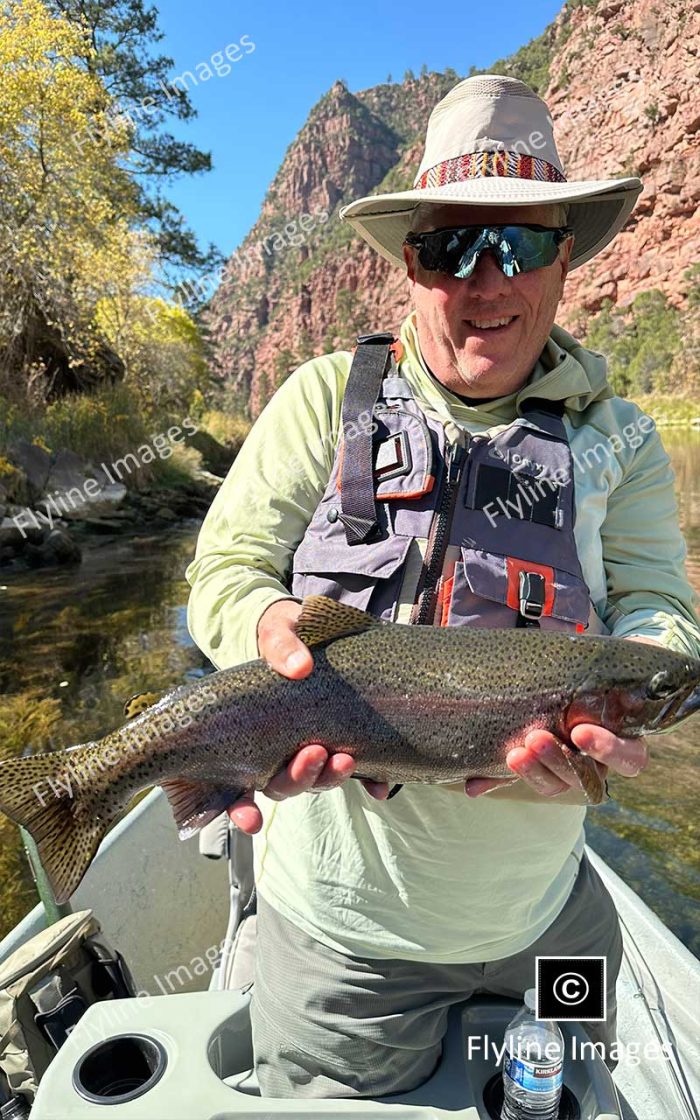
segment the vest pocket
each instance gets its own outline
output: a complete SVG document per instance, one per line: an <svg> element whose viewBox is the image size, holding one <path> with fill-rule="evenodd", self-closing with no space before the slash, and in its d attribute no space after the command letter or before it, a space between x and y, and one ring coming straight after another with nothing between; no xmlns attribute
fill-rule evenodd
<svg viewBox="0 0 700 1120"><path fill-rule="evenodd" d="M562 569L478 549L461 547L461 559L455 564L454 581L447 619L447 625L468 624L485 627L511 627L516 625L518 613L520 573L529 571L544 577L545 594L543 612L537 621L542 629L574 629L588 626L591 604L588 587L581 578Z"/></svg>
<svg viewBox="0 0 700 1120"><path fill-rule="evenodd" d="M433 452L430 432L424 421L418 416L400 408L387 408L376 411L377 432L375 436L373 477L376 497L379 501L398 500L416 500L430 493L434 485Z"/></svg>
<svg viewBox="0 0 700 1120"><path fill-rule="evenodd" d="M401 570L413 538L393 535L371 544L351 546L338 534L332 539L315 540L308 533L293 556L292 594L302 597L313 594L320 594L362 609L367 609L374 594L379 613L391 605L397 596Z"/></svg>

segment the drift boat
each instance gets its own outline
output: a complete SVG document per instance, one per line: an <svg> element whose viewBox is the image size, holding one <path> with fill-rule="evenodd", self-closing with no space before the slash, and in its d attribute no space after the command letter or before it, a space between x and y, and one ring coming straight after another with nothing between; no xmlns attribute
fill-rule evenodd
<svg viewBox="0 0 700 1120"><path fill-rule="evenodd" d="M487 1037L498 1047L518 1002L477 995L452 1009L441 1062L429 1081L414 1091L389 1097L358 1100L261 1099L254 1074L249 1014L255 915L246 918L231 938L227 861L202 859L196 840L178 841L165 795L154 789L110 832L72 902L73 911L92 910L112 944L120 950L132 971L138 996L91 1005L42 1077L30 1120L270 1120L280 1114L327 1119L358 1114L368 1120L487 1120L499 1117L500 1067L486 1047L469 1047L468 1038ZM565 1087L560 1116L569 1120L700 1120L700 963L601 858L587 848L588 856L614 898L623 929L624 957L618 984L619 1063L612 1076L578 1023L561 1023L567 1050ZM0 943L0 964L46 925L44 909L40 904Z"/></svg>

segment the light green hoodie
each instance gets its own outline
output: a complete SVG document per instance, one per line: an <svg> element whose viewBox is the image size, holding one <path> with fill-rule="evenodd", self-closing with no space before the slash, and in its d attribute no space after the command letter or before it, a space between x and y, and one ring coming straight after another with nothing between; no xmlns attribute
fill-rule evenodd
<svg viewBox="0 0 700 1120"><path fill-rule="evenodd" d="M529 946L559 914L573 885L582 853L584 808L558 799L538 799L523 782L475 800L440 786L407 786L390 802L374 802L358 782L348 782L341 789L278 803L259 796L266 822L255 843L257 889L273 906L318 940L347 953L442 962L486 961L504 958ZM648 635L670 648L700 656L700 630L684 568L685 547L678 527L671 466L651 421L633 404L614 396L606 380L606 361L555 325L527 384L519 392L477 407L466 404L433 379L420 354L413 314L400 329L406 353L399 367L422 407L474 433L495 432L512 421L528 394L566 402L565 422L574 460L577 517L575 533L581 564L601 626L617 636ZM292 558L327 484L338 440L342 401L352 354L342 351L306 362L283 384L260 416L207 514L187 576L192 587L188 618L194 640L220 669L257 657L257 621L271 603L287 595Z"/></svg>

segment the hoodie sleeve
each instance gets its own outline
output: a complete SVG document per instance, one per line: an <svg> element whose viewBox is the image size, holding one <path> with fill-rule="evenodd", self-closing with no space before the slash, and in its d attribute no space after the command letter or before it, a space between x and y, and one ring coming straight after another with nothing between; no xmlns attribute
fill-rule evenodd
<svg viewBox="0 0 700 1120"><path fill-rule="evenodd" d="M264 611L277 600L292 597L289 588L292 558L323 493L331 473L340 421L342 390L347 377L351 355L341 352L304 363L285 381L258 418L207 513L198 538L195 557L185 573L191 589L188 607L188 626L193 639L219 670L257 658L257 624Z"/></svg>
<svg viewBox="0 0 700 1120"><path fill-rule="evenodd" d="M606 517L601 532L608 591L608 609L604 620L617 637L648 636L670 649L700 657L700 626L696 612L696 597L689 583L685 569L686 546L680 530L674 490L674 474L658 434L655 429L649 432L628 463L620 481L609 497Z"/></svg>

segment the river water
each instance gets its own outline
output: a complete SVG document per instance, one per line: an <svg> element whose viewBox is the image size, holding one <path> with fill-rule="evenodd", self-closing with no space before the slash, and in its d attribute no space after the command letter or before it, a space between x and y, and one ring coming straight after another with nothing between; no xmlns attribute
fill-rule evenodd
<svg viewBox="0 0 700 1120"><path fill-rule="evenodd" d="M194 523L166 536L101 541L88 551L80 568L0 574L0 759L31 745L36 750L91 740L121 724L124 701L140 690L161 691L206 672L209 664L188 635L185 612L188 591L183 572L193 553L198 526ZM698 811L700 800L700 717L695 717L678 731L652 739L652 762L646 771L635 780L611 778L612 802L589 811L587 829L589 842L696 955L700 957L700 859ZM673 459L681 518L688 545L688 570L693 584L700 592L700 432L684 430L664 433L664 441ZM14 826L0 817L0 938L35 904L36 898Z"/></svg>

